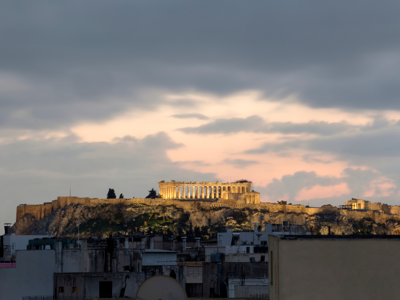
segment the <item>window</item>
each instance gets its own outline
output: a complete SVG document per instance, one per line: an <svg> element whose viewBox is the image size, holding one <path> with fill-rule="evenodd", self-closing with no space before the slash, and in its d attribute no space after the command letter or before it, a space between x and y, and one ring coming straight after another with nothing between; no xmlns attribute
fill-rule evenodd
<svg viewBox="0 0 400 300"><path fill-rule="evenodd" d="M112 298L112 289L113 291L112 285L112 281L100 281L99 284L99 298Z"/></svg>
<svg viewBox="0 0 400 300"><path fill-rule="evenodd" d="M60 286L58 290L59 293L64 293L64 287L62 286Z"/></svg>
<svg viewBox="0 0 400 300"><path fill-rule="evenodd" d="M77 287L72 287L72 293L77 293L78 291Z"/></svg>

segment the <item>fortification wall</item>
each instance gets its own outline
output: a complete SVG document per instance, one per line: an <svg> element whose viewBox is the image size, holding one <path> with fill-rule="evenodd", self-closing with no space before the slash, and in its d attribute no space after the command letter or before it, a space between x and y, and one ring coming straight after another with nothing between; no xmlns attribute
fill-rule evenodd
<svg viewBox="0 0 400 300"><path fill-rule="evenodd" d="M37 220L39 220L49 215L54 211L60 208L63 208L71 204L81 204L87 206L95 206L105 204L117 204L128 205L136 203L137 204L156 205L173 205L186 211L196 211L202 209L208 210L219 207L236 208L264 209L273 212L282 212L286 209L287 213L309 214L313 214L320 211L320 208L309 208L302 205L286 205L286 207L283 205L272 203L245 203L245 201L240 201L220 199L206 201L192 200L157 199L134 198L130 199L109 199L91 198L87 197L83 198L77 197L66 197L62 196L53 201L38 205L21 205L17 207L16 219L18 220L24 215L28 213L34 215Z"/></svg>
<svg viewBox="0 0 400 300"><path fill-rule="evenodd" d="M248 208L256 210L266 210L272 213L280 213L285 211L288 213L313 215L313 214L331 211L337 211L340 209L329 205L320 207L307 207L303 205L284 205L276 203L268 203L264 202L258 203L245 203L240 201L221 199L205 201L195 200L153 199L138 198L126 199L111 199L68 197L58 197L57 200L38 205L21 205L17 207L16 220L19 220L24 215L28 213L33 215L38 220L39 220L49 215L56 210L72 204L82 204L86 206L96 206L104 204L120 204L124 205L137 204L142 204L158 206L159 205L173 205L187 212L198 211L202 209L207 210L215 208L223 207L235 209L241 209ZM359 219L369 217L373 219L377 222L381 222L391 218L400 219L400 206L395 206L391 207L386 205L385 210L381 213L373 211L342 210L343 214L350 218Z"/></svg>

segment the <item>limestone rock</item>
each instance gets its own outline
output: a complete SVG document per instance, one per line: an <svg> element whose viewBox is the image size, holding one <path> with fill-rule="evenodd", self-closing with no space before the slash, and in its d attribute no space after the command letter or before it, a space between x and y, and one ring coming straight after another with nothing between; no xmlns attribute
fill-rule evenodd
<svg viewBox="0 0 400 300"><path fill-rule="evenodd" d="M190 205L184 208L180 208L173 205L154 205L137 203L128 205L118 204L103 204L95 206L86 206L82 204L71 204L56 210L46 217L38 221L33 214L25 214L12 226L12 232L19 234L47 234L73 238L77 237L79 224L81 237L89 237L93 235L100 237L106 237L110 233L130 234L140 231L146 233L162 233L170 235L189 234L190 230L200 232L204 236L210 238L218 232L225 231L228 226L237 231L253 230L253 223L256 222L263 227L266 223L279 224L289 219L289 223L304 226L307 217L307 229L315 234L327 234L329 225L331 233L338 235L347 234L400 234L400 218L394 215L376 214L372 212L348 211L329 206L324 207L315 213L297 212L272 211L256 208L241 208L215 207L208 209L200 208L196 205Z"/></svg>

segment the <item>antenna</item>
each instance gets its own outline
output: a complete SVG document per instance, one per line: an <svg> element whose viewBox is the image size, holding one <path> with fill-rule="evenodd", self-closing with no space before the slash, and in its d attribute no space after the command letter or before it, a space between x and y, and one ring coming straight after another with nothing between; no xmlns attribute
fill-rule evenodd
<svg viewBox="0 0 400 300"><path fill-rule="evenodd" d="M70 195L69 195L71 198L71 181L70 184Z"/></svg>

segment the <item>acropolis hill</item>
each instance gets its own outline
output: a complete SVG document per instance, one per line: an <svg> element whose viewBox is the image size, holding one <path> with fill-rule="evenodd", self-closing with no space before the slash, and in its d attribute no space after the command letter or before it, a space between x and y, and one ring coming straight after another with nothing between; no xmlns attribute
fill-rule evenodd
<svg viewBox="0 0 400 300"><path fill-rule="evenodd" d="M222 230L228 225L237 230L250 230L253 222L280 224L289 219L290 223L296 225L305 225L307 220L308 231L320 232L324 226L331 226L331 232L338 234L352 234L358 231L393 233L396 229L400 234L400 207L366 201L359 199L353 199L347 202L340 208L327 205L320 207L311 207L295 204L260 202L260 194L252 189L250 181L241 180L233 183L209 182L197 182L159 181L159 196L152 198L109 199L70 197L59 197L55 200L39 205L21 205L17 207L16 223L13 229L17 234L47 233L57 235L75 235L78 217L87 231L92 233L107 230L107 224L115 224L114 230L121 231L142 231L146 232L171 231L177 230L176 223L185 231L189 226L209 228L210 233Z"/></svg>

